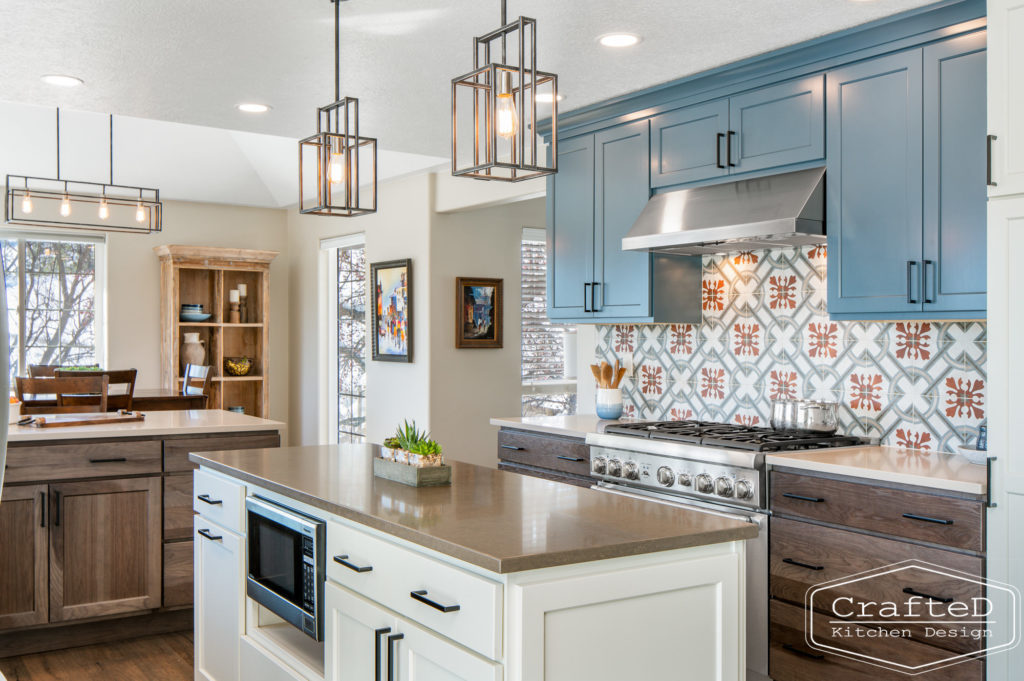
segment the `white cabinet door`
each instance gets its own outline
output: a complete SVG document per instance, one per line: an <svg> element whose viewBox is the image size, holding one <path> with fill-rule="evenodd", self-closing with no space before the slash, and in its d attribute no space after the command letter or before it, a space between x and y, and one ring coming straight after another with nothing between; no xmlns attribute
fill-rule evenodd
<svg viewBox="0 0 1024 681"><path fill-rule="evenodd" d="M390 662L394 667L387 669L382 681L501 681L503 674L502 666L479 656L417 626L403 620L399 626L401 639L388 641L386 645L390 646Z"/></svg>
<svg viewBox="0 0 1024 681"><path fill-rule="evenodd" d="M987 58L988 62L987 92L988 120L988 132L996 138L990 141L992 149L992 180L996 186L989 186L989 196L1001 196L1024 193L1024 0L988 0Z"/></svg>
<svg viewBox="0 0 1024 681"><path fill-rule="evenodd" d="M325 587L325 630L326 648L325 673L326 681L383 681L387 636L396 632L397 624L395 617L376 605L356 595L344 588L328 582Z"/></svg>
<svg viewBox="0 0 1024 681"><path fill-rule="evenodd" d="M239 681L239 646L243 617L243 597L244 553L241 537L197 515L194 520L194 634L196 681Z"/></svg>

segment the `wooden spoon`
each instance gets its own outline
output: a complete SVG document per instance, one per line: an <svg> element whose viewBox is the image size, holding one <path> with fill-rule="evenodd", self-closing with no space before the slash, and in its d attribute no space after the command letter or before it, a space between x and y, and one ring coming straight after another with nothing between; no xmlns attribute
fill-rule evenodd
<svg viewBox="0 0 1024 681"><path fill-rule="evenodd" d="M604 387L601 386L602 378L602 373L600 367L593 363L590 367L597 383L598 387Z"/></svg>
<svg viewBox="0 0 1024 681"><path fill-rule="evenodd" d="M626 367L622 367L617 370L615 379L613 383L613 388L618 388L626 372Z"/></svg>
<svg viewBox="0 0 1024 681"><path fill-rule="evenodd" d="M602 369L603 388L609 388L612 386L613 376L613 370L611 365L604 361Z"/></svg>

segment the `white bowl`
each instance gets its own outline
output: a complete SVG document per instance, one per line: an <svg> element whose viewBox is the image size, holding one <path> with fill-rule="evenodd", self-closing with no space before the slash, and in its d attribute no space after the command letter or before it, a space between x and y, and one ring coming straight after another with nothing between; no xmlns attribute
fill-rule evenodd
<svg viewBox="0 0 1024 681"><path fill-rule="evenodd" d="M958 452L971 463L985 465L988 457L988 451L978 450L974 446L962 445L958 445Z"/></svg>

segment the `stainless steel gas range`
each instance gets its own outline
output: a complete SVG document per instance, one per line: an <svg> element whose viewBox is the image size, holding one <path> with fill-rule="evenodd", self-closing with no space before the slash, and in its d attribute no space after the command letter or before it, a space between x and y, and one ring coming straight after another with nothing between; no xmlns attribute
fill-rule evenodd
<svg viewBox="0 0 1024 681"><path fill-rule="evenodd" d="M591 448L591 473L597 480L594 489L736 518L759 525L759 536L746 544L747 578L747 656L748 680L768 679L768 531L767 496L764 453L861 445L865 441L855 437L799 431L780 431L764 428L696 421L667 422L636 422L608 425L603 433L587 435L586 442Z"/></svg>

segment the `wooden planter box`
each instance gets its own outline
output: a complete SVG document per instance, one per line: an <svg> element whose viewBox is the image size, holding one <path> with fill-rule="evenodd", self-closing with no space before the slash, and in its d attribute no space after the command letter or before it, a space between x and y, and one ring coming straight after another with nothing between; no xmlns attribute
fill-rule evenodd
<svg viewBox="0 0 1024 681"><path fill-rule="evenodd" d="M403 484L416 487L434 486L450 484L451 478L451 467L445 464L435 465L415 465L376 456L373 459L373 471L375 476Z"/></svg>

